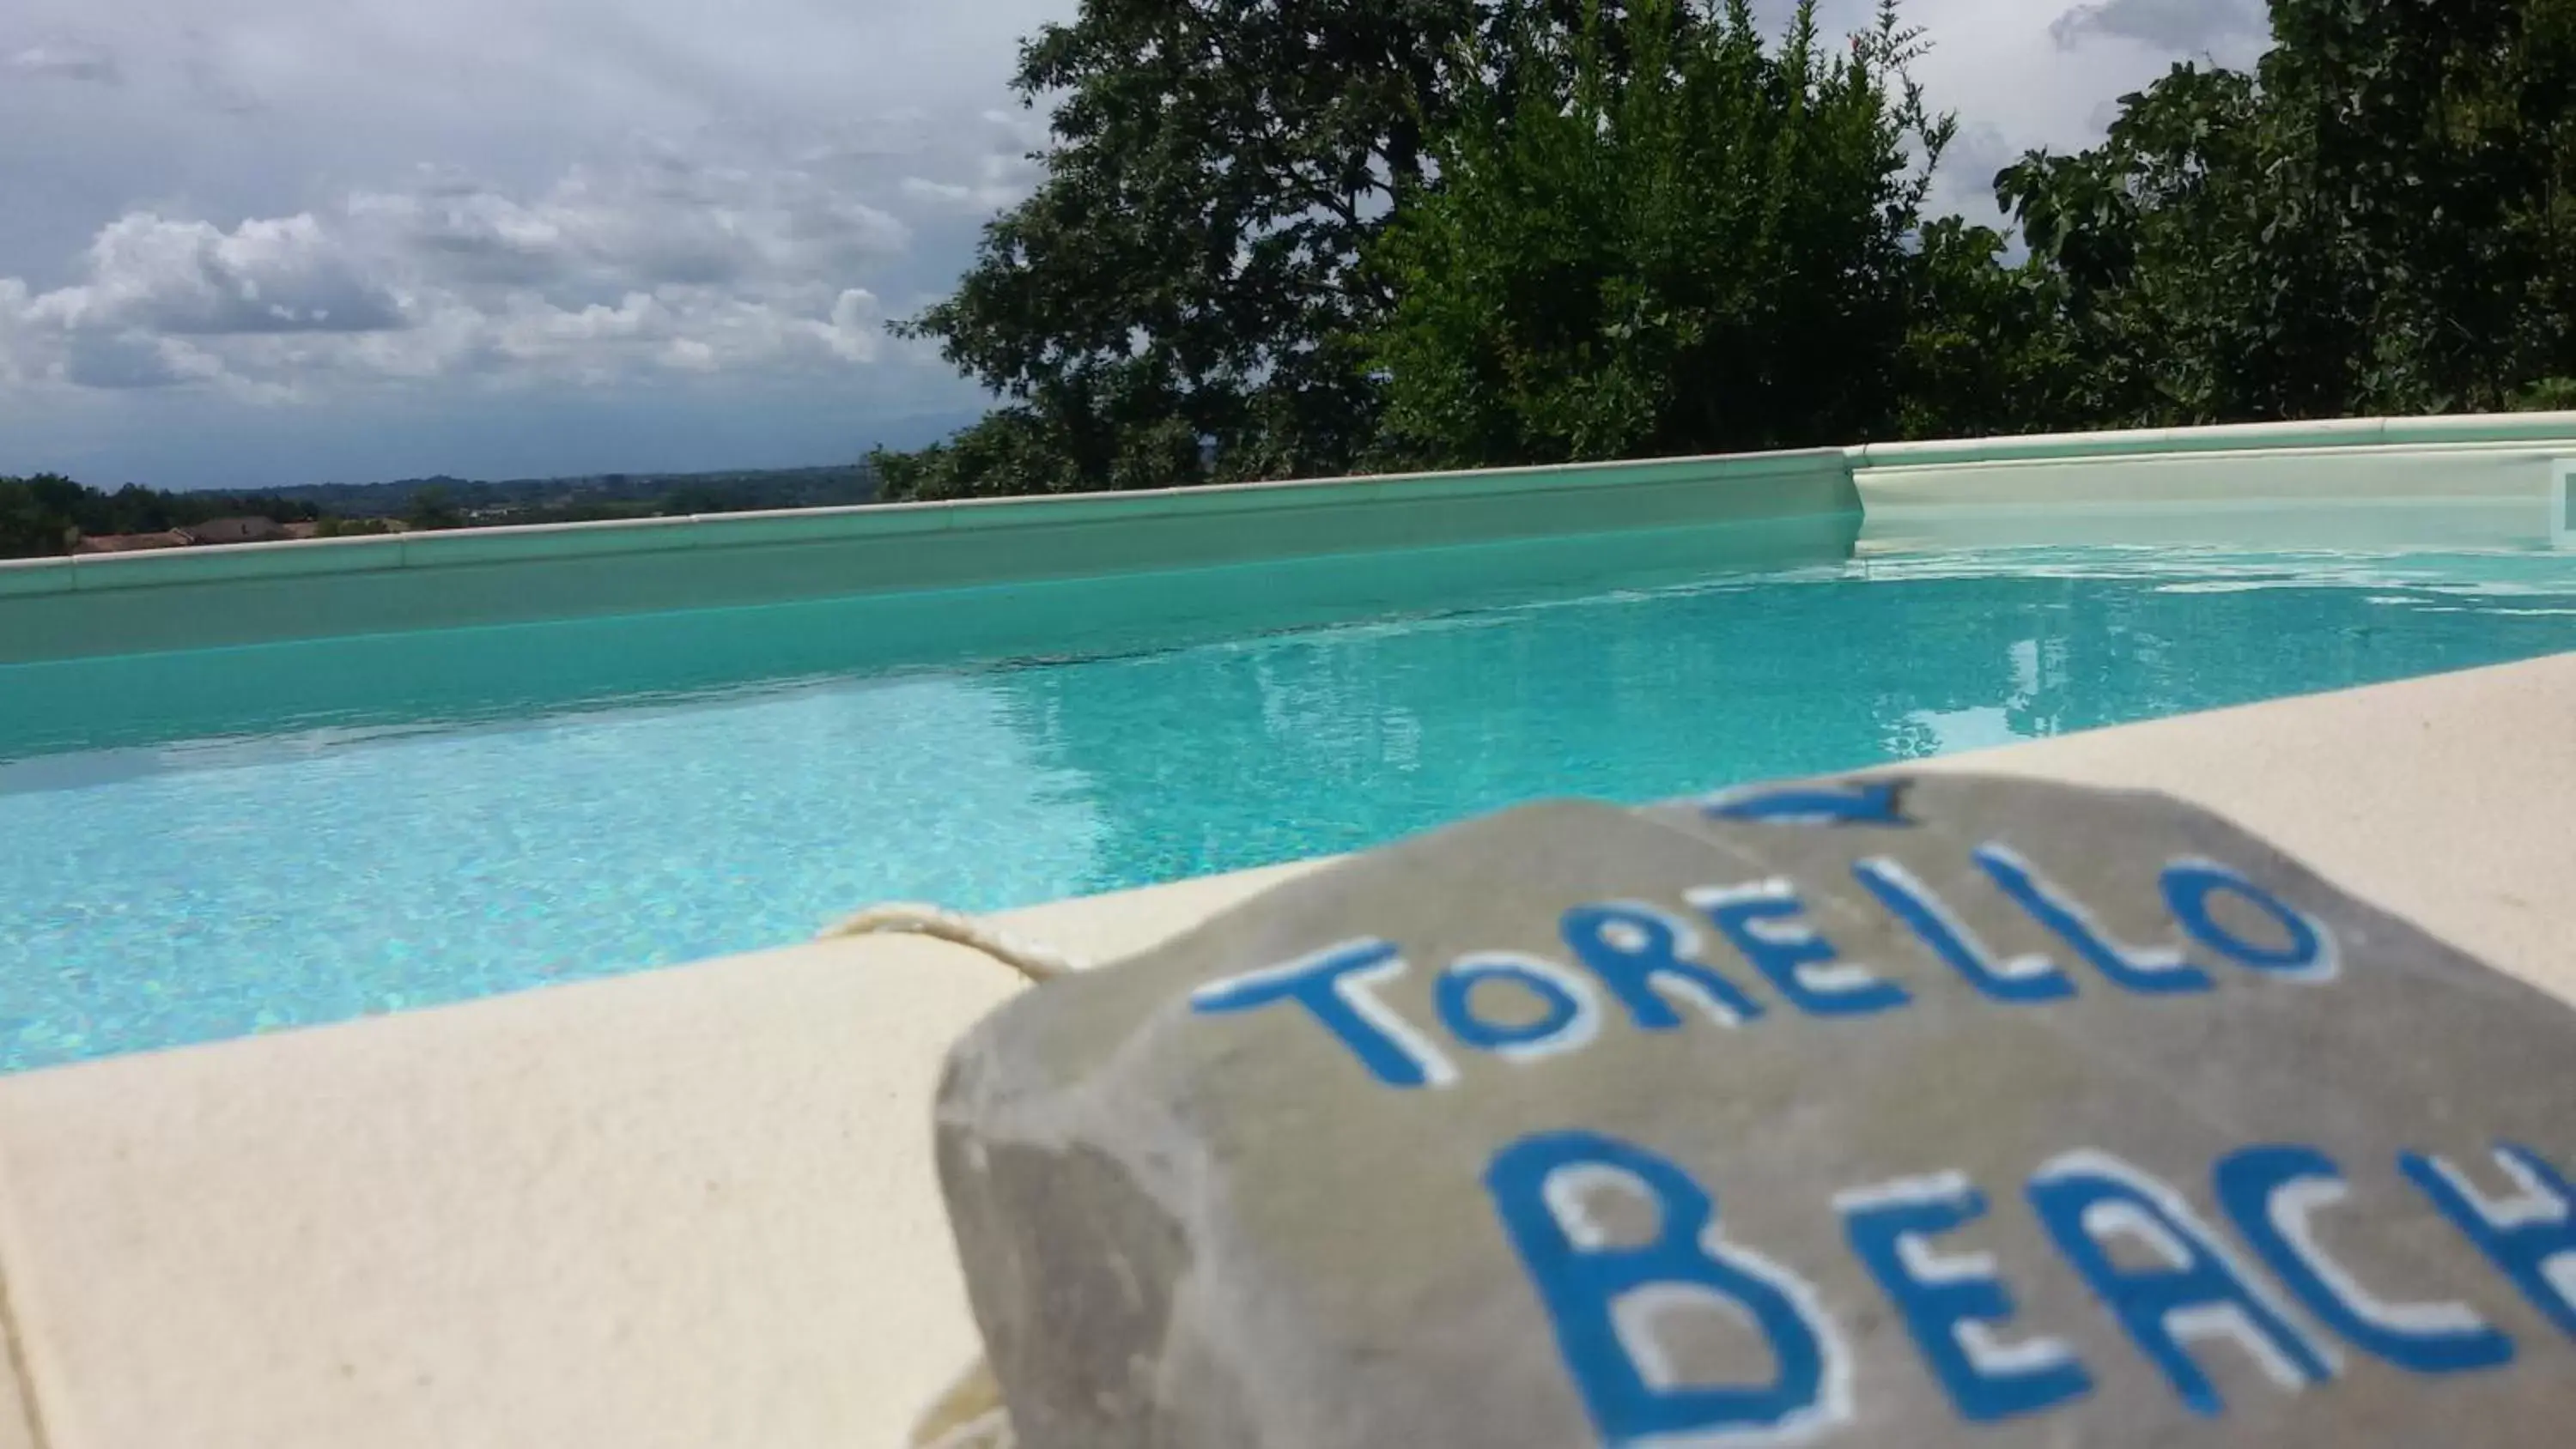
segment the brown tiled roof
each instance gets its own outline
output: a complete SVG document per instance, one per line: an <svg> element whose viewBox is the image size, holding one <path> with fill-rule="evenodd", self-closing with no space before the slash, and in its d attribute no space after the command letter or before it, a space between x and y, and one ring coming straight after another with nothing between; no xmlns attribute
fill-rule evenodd
<svg viewBox="0 0 2576 1449"><path fill-rule="evenodd" d="M274 521L265 517L247 516L220 518L177 530L194 544L232 544L271 541L285 537L285 531Z"/></svg>
<svg viewBox="0 0 2576 1449"><path fill-rule="evenodd" d="M117 553L188 546L191 541L183 532L174 530L164 532L86 536L78 539L72 551L79 554Z"/></svg>

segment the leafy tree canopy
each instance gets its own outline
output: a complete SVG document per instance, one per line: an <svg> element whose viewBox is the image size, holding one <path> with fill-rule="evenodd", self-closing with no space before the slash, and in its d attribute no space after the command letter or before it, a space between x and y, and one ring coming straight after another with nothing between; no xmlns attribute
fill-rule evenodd
<svg viewBox="0 0 2576 1449"><path fill-rule="evenodd" d="M1955 122L1931 112L1903 69L1921 42L1887 3L1873 28L1838 46L1820 36L1812 2L1800 5L1777 46L1767 45L1745 0L1704 15L1681 0L1643 0L1619 23L1599 17L1572 33L1529 19L1513 32L1511 68L1474 75L1457 124L1436 151L1440 184L1396 220L1374 251L1394 304L1371 340L1387 386L1389 441L1421 463L1473 466L1839 443L1896 429L1920 295L1960 261L1989 269L1997 238L1953 227L1925 246L1921 204Z"/></svg>
<svg viewBox="0 0 2576 1449"><path fill-rule="evenodd" d="M1370 242L1433 181L1432 145L1512 36L1534 20L1565 29L1591 9L1589 0L1086 0L1073 23L1048 26L1024 47L1015 85L1027 103L1053 105L1046 178L1034 195L989 225L974 264L952 297L898 327L1008 399L1004 409L951 442L914 455L874 455L892 498L1107 488L1349 471L1372 452L1382 404L1361 340L1394 302L1388 284L1362 266Z"/></svg>
<svg viewBox="0 0 2576 1449"><path fill-rule="evenodd" d="M2104 144L2075 155L2032 154L2000 176L1997 191L2021 224L2061 326L2050 411L2072 425L2160 424L2499 408L2576 373L2576 169L2576 4L2568 0L2273 0L2274 46L2251 73L2180 65L2144 92L2127 96Z"/></svg>
<svg viewBox="0 0 2576 1449"><path fill-rule="evenodd" d="M1046 183L993 225L956 295L903 326L1006 399L987 421L939 448L877 458L892 497L1105 488L1328 473L1387 463L1480 464L1927 435L2555 405L2576 389L2576 0L2273 0L2273 47L2250 72L2187 64L2122 102L2104 143L2074 154L2031 153L1995 179L2027 254L1990 229L1926 213L1927 178L1951 132L1904 74L1921 40L1889 10L1846 44L1825 41L1808 7L1768 43L1737 0L1085 0L1077 20L1045 30L1023 51L1022 96L1056 108Z"/></svg>
<svg viewBox="0 0 2576 1449"><path fill-rule="evenodd" d="M80 537L162 532L232 516L263 516L279 522L314 520L319 514L312 504L270 495L164 492L130 483L112 492L91 488L56 473L0 479L0 557L28 557L66 554Z"/></svg>

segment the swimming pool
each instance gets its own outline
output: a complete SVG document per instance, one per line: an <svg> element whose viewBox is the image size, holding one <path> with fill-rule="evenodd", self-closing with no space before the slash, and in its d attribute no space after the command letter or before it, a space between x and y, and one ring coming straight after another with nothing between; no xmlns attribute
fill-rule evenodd
<svg viewBox="0 0 2576 1449"><path fill-rule="evenodd" d="M2267 553L2175 548L2019 549L1721 565L1709 536L1673 532L1298 563L1348 576L1337 608L1299 604L1276 570L1213 569L1094 582L551 623L0 667L0 1067L23 1067L329 1020L800 940L834 914L891 897L983 910L1360 847L1464 815L1551 793L1639 800L2576 648L2576 556L2526 553Z"/></svg>

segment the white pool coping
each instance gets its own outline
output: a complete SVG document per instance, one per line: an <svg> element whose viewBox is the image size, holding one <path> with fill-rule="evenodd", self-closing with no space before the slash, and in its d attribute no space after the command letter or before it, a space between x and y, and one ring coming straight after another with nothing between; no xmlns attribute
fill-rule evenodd
<svg viewBox="0 0 2576 1449"><path fill-rule="evenodd" d="M892 1447L929 1394L975 1351L927 1150L929 1099L942 1050L1016 982L983 956L917 938L806 946L306 1031L0 1078L0 1275L11 1372L0 1375L0 1449L448 1449ZM2575 1002L2576 653L2553 658L2111 729L1925 765L2166 790L2233 816L2338 883ZM1017 933L1102 958L1138 949L1306 865L1014 911L1004 921Z"/></svg>
<svg viewBox="0 0 2576 1449"><path fill-rule="evenodd" d="M440 629L1016 585L1681 526L1859 518L1848 457L1831 448L1467 472L1314 479L1079 495L1047 495L492 528L0 562L0 664Z"/></svg>
<svg viewBox="0 0 2576 1449"><path fill-rule="evenodd" d="M2468 547L2547 547L2565 499L2556 466L2576 456L2576 412L2341 420L1868 444L1849 447L1534 467L526 526L0 562L0 665L385 633L1137 575L1166 570L1699 525L1841 519L1861 526L1863 550L1999 542L2367 546L2389 542Z"/></svg>

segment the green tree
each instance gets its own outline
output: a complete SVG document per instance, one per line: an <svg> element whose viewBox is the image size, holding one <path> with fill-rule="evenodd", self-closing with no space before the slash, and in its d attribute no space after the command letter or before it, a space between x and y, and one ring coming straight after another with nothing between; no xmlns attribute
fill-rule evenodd
<svg viewBox="0 0 2576 1449"><path fill-rule="evenodd" d="M1985 436L2083 426L2086 419L2069 412L2063 380L2073 368L2052 279L2032 267L2002 265L2008 243L1997 231L1950 216L1927 220L1915 238L1908 325L1896 365L1895 431L1904 438Z"/></svg>
<svg viewBox="0 0 2576 1449"><path fill-rule="evenodd" d="M1142 475L1130 440L1117 440L1105 474L1070 454L1065 420L1036 405L1022 403L999 408L953 438L910 454L879 450L868 457L880 480L880 497L888 501L1096 490L1126 481L1135 487L1195 481L1196 467L1175 473ZM1129 431L1143 432L1159 422L1168 428L1176 419L1132 419Z"/></svg>
<svg viewBox="0 0 2576 1449"><path fill-rule="evenodd" d="M78 537L161 532L226 516L261 516L283 522L318 517L315 505L278 496L160 491L129 482L110 494L53 473L21 479L0 479L0 557L64 553Z"/></svg>
<svg viewBox="0 0 2576 1449"><path fill-rule="evenodd" d="M90 490L59 474L40 474L23 477L0 477L0 557L16 558L54 556L68 553L81 531L79 513Z"/></svg>
<svg viewBox="0 0 2576 1449"><path fill-rule="evenodd" d="M897 329L931 344L1003 400L982 423L932 449L870 457L889 498L1131 487L1342 471L1391 462L1508 463L1921 435L2549 405L2576 383L2576 0L2273 0L2274 46L2250 72L2186 65L2127 98L2102 145L2071 155L2033 153L1995 179L2029 253L2010 265L2003 235L1921 210L1950 127L1906 77L1918 40L1888 9L1846 48L1822 42L1811 5L1768 44L1741 0L1087 0L1023 49L1020 92L1054 107L1044 183L994 223L957 293Z"/></svg>
<svg viewBox="0 0 2576 1449"><path fill-rule="evenodd" d="M2576 375L2576 42L2576 0L2273 0L2273 46L2250 74L2182 65L2142 93L2126 97L2103 145L2075 155L2032 154L1999 177L1998 194L2023 226L2038 283L2053 290L2059 336L2058 407L2065 415L2098 424L2172 424L2507 406L2543 379Z"/></svg>
<svg viewBox="0 0 2576 1449"><path fill-rule="evenodd" d="M411 496L406 516L409 527L416 530L436 530L462 527L466 520L448 488L434 484L417 489Z"/></svg>
<svg viewBox="0 0 2576 1449"><path fill-rule="evenodd" d="M68 547L69 521L50 513L26 478L0 477L0 557L15 558L37 557L63 553Z"/></svg>
<svg viewBox="0 0 2576 1449"><path fill-rule="evenodd" d="M1767 44L1746 0L1703 14L1684 0L1649 0L1568 33L1530 24L1513 38L1518 65L1477 86L1437 149L1441 184L1395 222L1374 253L1397 303L1372 340L1390 392L1390 431L1398 447L1426 464L1471 466L1833 443L1895 432L1916 310L1935 289L1921 242L1921 203L1954 122L1931 112L1903 70L1920 43L1888 2L1872 28L1837 46L1820 37L1813 3L1801 4L1777 44ZM1992 264L1997 238L1940 232L1942 276Z"/></svg>
<svg viewBox="0 0 2576 1449"><path fill-rule="evenodd" d="M1375 443L1382 403L1361 343L1395 298L1360 262L1371 240L1434 181L1427 138L1446 124L1479 68L1504 55L1498 40L1533 15L1563 29L1581 15L1584 0L1084 0L1073 22L1045 27L1023 50L1015 85L1026 102L1053 104L1045 177L1035 194L988 225L975 262L953 295L895 330L936 344L946 359L1002 396L1005 404L976 427L921 454L872 453L889 499L1130 487L1348 471Z"/></svg>

